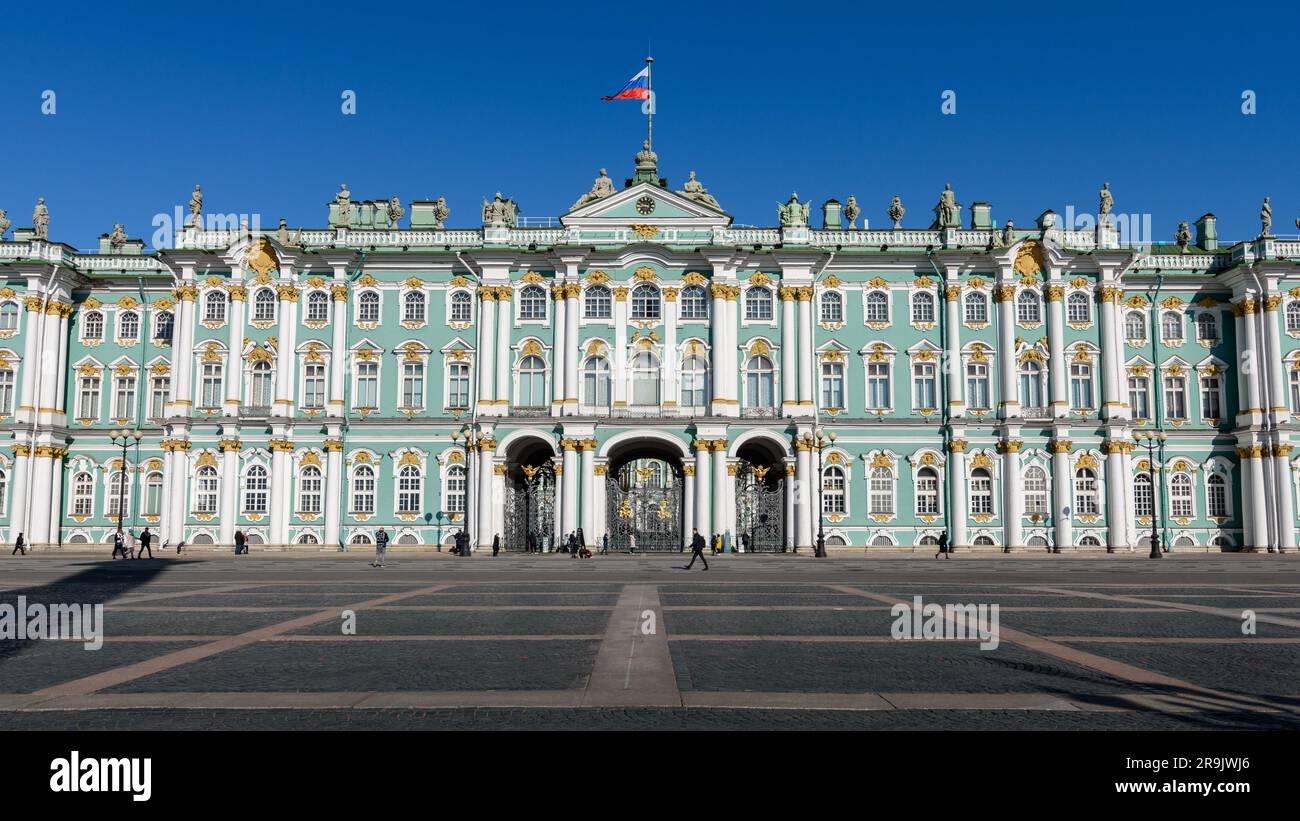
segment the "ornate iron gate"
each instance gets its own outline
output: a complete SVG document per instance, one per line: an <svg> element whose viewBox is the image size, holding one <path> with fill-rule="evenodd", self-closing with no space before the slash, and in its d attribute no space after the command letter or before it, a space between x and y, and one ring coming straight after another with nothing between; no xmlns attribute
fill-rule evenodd
<svg viewBox="0 0 1300 821"><path fill-rule="evenodd" d="M611 549L633 551L677 551L683 548L682 523L682 505L683 481L671 464L662 460L647 459L628 462L618 472L607 479L607 526Z"/></svg>
<svg viewBox="0 0 1300 821"><path fill-rule="evenodd" d="M509 484L505 507L505 524L504 547L509 550L523 551L527 548L529 532L534 534L537 550L554 539L556 478L553 468L549 463L539 467L517 466L518 475L512 476Z"/></svg>
<svg viewBox="0 0 1300 821"><path fill-rule="evenodd" d="M773 469L743 461L738 464L736 479L736 540L748 552L785 552L784 532L784 473L772 474Z"/></svg>

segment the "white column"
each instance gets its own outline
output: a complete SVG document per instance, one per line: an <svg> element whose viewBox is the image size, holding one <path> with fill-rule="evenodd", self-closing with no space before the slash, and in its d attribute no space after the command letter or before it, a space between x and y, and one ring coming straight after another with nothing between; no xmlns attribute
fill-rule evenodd
<svg viewBox="0 0 1300 821"><path fill-rule="evenodd" d="M42 299L38 296L32 295L27 297L24 333L25 339L23 365L21 369L21 394L16 415L17 421L29 423L34 416L39 405L39 398L35 393L36 376L42 368L40 346L43 335L43 326L45 315L42 310Z"/></svg>
<svg viewBox="0 0 1300 821"><path fill-rule="evenodd" d="M795 543L796 527L796 465L791 462L783 465L785 480L783 484L785 489L784 500L785 508L784 525L782 534L783 544L786 550L792 549Z"/></svg>
<svg viewBox="0 0 1300 821"><path fill-rule="evenodd" d="M726 487L727 479L727 456L726 451L727 439L713 439L712 470L712 526L711 533L723 534L727 528L727 515L728 511Z"/></svg>
<svg viewBox="0 0 1300 821"><path fill-rule="evenodd" d="M477 533L475 548L485 548L490 547L493 535L493 528L495 524L493 482L494 477L495 449L496 444L494 439L485 439L481 442L477 457L478 472L477 509L475 520Z"/></svg>
<svg viewBox="0 0 1300 821"><path fill-rule="evenodd" d="M175 290L179 297L173 330L172 383L171 404L166 412L168 416L191 416L194 394L192 387L193 359L193 345L195 329L195 304L197 289L192 280L193 271L188 269L184 273L185 281ZM227 374L226 379L238 378L233 374Z"/></svg>
<svg viewBox="0 0 1300 821"><path fill-rule="evenodd" d="M60 415L65 415L68 370L67 365L69 338L69 311L62 311L57 322L59 327L58 334L59 341L55 385L55 398L52 407L56 409ZM146 390L148 381L142 381L137 386L137 390ZM66 420L59 420L59 424L66 424ZM140 378L145 379L142 373ZM133 418L136 413L132 412Z"/></svg>
<svg viewBox="0 0 1300 821"><path fill-rule="evenodd" d="M276 355L276 371L275 400L272 415L292 418L294 414L296 389L296 371L297 303L300 293L298 289L289 283L283 283L277 289L279 301L279 311L278 324L279 336ZM236 374L228 374L227 379L236 378Z"/></svg>
<svg viewBox="0 0 1300 821"><path fill-rule="evenodd" d="M1266 325L1270 379L1271 396L1267 398L1267 406L1276 425L1289 422L1288 393L1288 384L1283 361L1284 352L1280 340L1280 318L1277 309L1282 297L1274 295L1265 297L1263 318Z"/></svg>
<svg viewBox="0 0 1300 821"><path fill-rule="evenodd" d="M1250 353L1256 363L1263 359L1264 353L1260 348L1254 315L1258 307L1256 299L1248 298L1241 303L1244 314L1244 325L1246 345L1246 351ZM1259 374L1260 366L1252 368L1241 368L1246 382L1247 394L1247 411L1250 416L1253 425L1256 413L1262 415L1265 402L1262 397Z"/></svg>
<svg viewBox="0 0 1300 821"><path fill-rule="evenodd" d="M500 415L506 414L514 394L511 388L512 358L511 335L513 323L512 302L513 290L507 286L497 288L497 311L495 381L496 404Z"/></svg>
<svg viewBox="0 0 1300 821"><path fill-rule="evenodd" d="M327 454L326 483L325 532L322 543L333 548L342 537L340 528L345 482L342 447L344 442L339 438L331 438L324 441Z"/></svg>
<svg viewBox="0 0 1300 821"><path fill-rule="evenodd" d="M711 536L710 495L711 476L710 472L711 440L697 438L692 442L695 449L695 483L694 528L707 539Z"/></svg>
<svg viewBox="0 0 1300 821"><path fill-rule="evenodd" d="M611 374L613 393L613 406L618 407L627 406L627 390L628 386L627 363L628 323L628 287L614 287L614 315L615 323L613 353L613 365Z"/></svg>
<svg viewBox="0 0 1300 821"><path fill-rule="evenodd" d="M1120 297L1120 290L1112 285L1105 285L1100 290L1100 309L1102 349L1102 419L1124 419L1130 416L1131 409L1123 408L1124 400L1121 358L1123 348L1115 344L1117 321L1116 317L1117 311L1116 305Z"/></svg>
<svg viewBox="0 0 1300 821"><path fill-rule="evenodd" d="M1072 443L1067 440L1058 440L1052 441L1053 461L1052 469L1053 505L1052 513L1055 529L1055 548L1060 549L1072 546L1072 496L1073 478L1070 468L1069 455ZM1070 516L1066 515L1066 509L1070 509Z"/></svg>
<svg viewBox="0 0 1300 821"><path fill-rule="evenodd" d="M962 364L960 335L961 327L961 287L957 285L949 285L945 290L945 350L949 415L954 418L960 418L964 416L965 405L962 384ZM1014 361L1014 353L1003 353L1004 358ZM955 536L950 537L956 545Z"/></svg>
<svg viewBox="0 0 1300 821"><path fill-rule="evenodd" d="M553 299L552 376L552 413L557 416L562 413L567 387L568 358L569 352L566 348L566 324L568 320L566 310L566 301L564 297L564 286L555 284L550 291ZM576 350L572 355L577 356Z"/></svg>
<svg viewBox="0 0 1300 821"><path fill-rule="evenodd" d="M61 543L62 504L64 465L64 458L68 452L67 448L59 447L54 449L53 454L50 459L51 465L51 484L46 502L48 506L49 522L49 541L53 546Z"/></svg>
<svg viewBox="0 0 1300 821"><path fill-rule="evenodd" d="M589 547L593 547L596 530L594 495L595 485L594 464L596 443L595 439L586 439L580 441L581 454L580 495L581 501L580 522L583 533Z"/></svg>
<svg viewBox="0 0 1300 821"><path fill-rule="evenodd" d="M241 282L234 282L229 290L230 302L228 350L225 368L223 416L238 417L244 383L242 363L246 300L246 290ZM335 322L336 329L341 329L345 327L342 322Z"/></svg>
<svg viewBox="0 0 1300 821"><path fill-rule="evenodd" d="M664 288L663 292L664 302L664 330L662 371L664 375L662 405L670 408L677 407L679 398L678 383L679 370L677 344L678 288Z"/></svg>
<svg viewBox="0 0 1300 821"><path fill-rule="evenodd" d="M347 347L347 330L348 326L347 305L348 288L345 282L336 282L331 288L333 313L332 338L332 348L330 362L330 381L328 394L329 416L340 417L345 416L345 401L346 371L349 353ZM331 539L339 534L336 528Z"/></svg>
<svg viewBox="0 0 1300 821"><path fill-rule="evenodd" d="M1023 495L1019 451L1023 443L1018 439L1009 439L1002 445L1002 478L1004 533L1003 540L1005 549L1009 550L1024 547L1023 528Z"/></svg>
<svg viewBox="0 0 1300 821"><path fill-rule="evenodd" d="M9 506L10 522L10 542L14 541L19 533L24 533L24 538L30 542L29 535L25 533L26 520L26 506L28 479L31 469L30 446L15 443L12 487Z"/></svg>
<svg viewBox="0 0 1300 821"><path fill-rule="evenodd" d="M1279 532L1278 547L1285 551L1293 550L1297 547L1296 536L1294 497L1294 485L1289 457L1292 447L1289 442L1283 442L1273 447L1273 467L1275 478L1274 485L1276 489Z"/></svg>
<svg viewBox="0 0 1300 821"><path fill-rule="evenodd" d="M1241 547L1245 550L1254 550L1255 532L1253 526L1253 484L1251 469L1251 451L1249 446L1238 446L1235 450L1239 460L1237 473L1240 484L1242 505L1239 514L1242 530L1242 538Z"/></svg>
<svg viewBox="0 0 1300 821"><path fill-rule="evenodd" d="M797 323L795 301L795 289L783 286L779 291L781 302L781 343L782 347L780 362L782 385L781 400L782 416L790 416L798 413L798 383L800 367L800 357L796 345Z"/></svg>
<svg viewBox="0 0 1300 821"><path fill-rule="evenodd" d="M683 513L683 547L689 547L692 537L691 529L696 526L695 507L695 464L691 463L684 466Z"/></svg>
<svg viewBox="0 0 1300 821"><path fill-rule="evenodd" d="M740 378L738 360L738 330L739 326L738 311L738 301L739 287L729 286L728 294L724 304L726 315L726 321L724 327L725 342L724 347L724 358L726 366L720 377L726 381L728 402L723 410L725 416L739 417L739 386Z"/></svg>
<svg viewBox="0 0 1300 821"><path fill-rule="evenodd" d="M238 460L241 444L238 438L221 438L219 445L222 451L222 460L220 486L220 500L219 543L225 545L233 545L237 511L237 500L239 495Z"/></svg>
<svg viewBox="0 0 1300 821"><path fill-rule="evenodd" d="M49 506L48 493L51 486L53 460L50 455L51 447L44 445L34 447L33 491L32 495L30 524L28 537L29 545L44 545L50 543L50 525L51 519Z"/></svg>
<svg viewBox="0 0 1300 821"><path fill-rule="evenodd" d="M811 287L801 287L796 289L798 324L799 402L801 412L810 415L814 406L817 376L816 371L818 363L815 349L812 316L812 295L813 291Z"/></svg>
<svg viewBox="0 0 1300 821"><path fill-rule="evenodd" d="M187 452L188 443L172 439L167 454L165 480L170 491L164 505L167 515L169 538L175 545L185 538L185 525L187 506L187 494L189 479L189 469Z"/></svg>
<svg viewBox="0 0 1300 821"><path fill-rule="evenodd" d="M796 525L795 548L812 548L814 544L814 498L813 487L818 478L813 475L811 450L809 445L801 440L796 439L795 511Z"/></svg>
<svg viewBox="0 0 1300 821"><path fill-rule="evenodd" d="M504 462L498 462L494 464L492 482L494 500L504 500L506 491L507 467ZM494 541L499 534L504 540L505 528L505 511L503 503L493 503L493 516L492 531ZM484 546L490 548L490 543Z"/></svg>
<svg viewBox="0 0 1300 821"><path fill-rule="evenodd" d="M1002 284L996 288L994 294L997 305L998 317L998 343L1001 355L999 358L998 373L1000 384L999 416L1004 419L1011 419L1021 416L1021 412L1016 381L1018 372L1015 356L1015 284ZM1010 272L1006 272L1006 276L1010 277Z"/></svg>
<svg viewBox="0 0 1300 821"><path fill-rule="evenodd" d="M950 547L969 547L966 462L965 451L969 443L961 439L953 439L949 447L947 484L949 504Z"/></svg>
<svg viewBox="0 0 1300 821"><path fill-rule="evenodd" d="M1049 367L1050 401L1053 418L1064 418L1068 415L1067 374L1064 350L1064 318L1063 305L1064 287L1058 283L1049 284L1046 291L1048 303L1047 308L1049 351Z"/></svg>
<svg viewBox="0 0 1300 821"><path fill-rule="evenodd" d="M579 509L579 460L577 450L579 440L566 438L561 440L563 455L563 465L562 524L562 533L565 538L577 529Z"/></svg>
<svg viewBox="0 0 1300 821"><path fill-rule="evenodd" d="M729 339L726 329L728 313L726 308L727 296L730 286L715 282L711 287L711 317L712 389L713 394L712 413L718 416L725 415L727 406L731 398L730 387L735 382L724 373L728 367L728 359L727 354Z"/></svg>
<svg viewBox="0 0 1300 821"><path fill-rule="evenodd" d="M593 526L588 537L589 543L599 545L603 536L608 532L606 483L608 463L602 463L594 467L593 511L592 516ZM684 523L688 529L691 525L691 521L688 517ZM686 494L691 493L688 487Z"/></svg>
<svg viewBox="0 0 1300 821"><path fill-rule="evenodd" d="M1252 445L1249 462L1250 472L1250 481L1252 485L1251 502L1249 511L1253 537L1253 547L1266 549L1269 547L1267 513L1267 495L1265 489L1264 464L1266 460L1259 445Z"/></svg>
<svg viewBox="0 0 1300 821"><path fill-rule="evenodd" d="M55 410L60 380L63 375L57 371L58 359L58 352L60 348L60 323L58 319L58 306L63 303L51 302L43 326L40 367L44 369L40 386L40 395L38 405L38 413L44 420L51 411Z"/></svg>
<svg viewBox="0 0 1300 821"><path fill-rule="evenodd" d="M565 327L566 363L567 372L566 380L565 415L574 415L578 414L580 395L580 385L578 377L578 364L579 332L581 312L579 301L582 287L575 282L565 285L565 297L567 315L570 320Z"/></svg>
<svg viewBox="0 0 1300 821"><path fill-rule="evenodd" d="M1109 550L1116 550L1130 546L1127 529L1130 520L1127 515L1126 492L1129 482L1125 469L1125 458L1126 443L1116 440L1112 440L1102 446L1106 456L1105 478L1107 494L1107 504L1106 515L1107 519Z"/></svg>
<svg viewBox="0 0 1300 821"><path fill-rule="evenodd" d="M1134 477L1134 465L1133 452L1136 447L1134 443L1129 442L1123 447L1122 468L1122 480L1124 484L1124 492L1123 497L1126 540L1131 552L1139 540L1138 532L1139 526L1136 520L1135 501L1132 490L1132 485Z"/></svg>
<svg viewBox="0 0 1300 821"><path fill-rule="evenodd" d="M478 373L478 391L477 406L480 415L494 415L495 393L494 371L496 335L495 329L496 307L496 288L489 286L481 286L478 291L479 300L479 338L480 350L477 357Z"/></svg>

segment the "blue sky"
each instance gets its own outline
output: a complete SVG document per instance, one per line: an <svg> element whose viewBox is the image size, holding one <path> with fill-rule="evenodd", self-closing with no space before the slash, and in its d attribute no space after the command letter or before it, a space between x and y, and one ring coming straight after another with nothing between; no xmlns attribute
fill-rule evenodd
<svg viewBox="0 0 1300 821"><path fill-rule="evenodd" d="M925 227L943 183L951 181L961 202L990 201L995 219L1027 227L1042 210L1094 209L1101 181L1110 180L1119 212L1151 213L1156 240L1171 240L1178 221L1216 212L1223 238L1254 236L1263 195L1272 196L1276 234L1295 234L1300 208L1300 98L1294 61L1300 34L1300 7L1076 4L964 4L947 12L941 4L498 3L256 4L238 14L234 2L207 16L204 4L18 4L5 11L6 47L0 55L0 203L16 226L27 226L36 196L45 196L52 212L52 238L86 249L120 220L132 236L150 237L154 215L184 204L194 183L203 183L208 212L259 213L264 224L324 225L326 204L343 181L360 199L448 197L454 226L479 226L481 198L501 189L530 217L559 215L587 188L602 165L621 183L644 136L645 120L636 102L601 102L642 66L649 42L655 61L655 144L662 172L676 188L692 168L739 223L773 225L776 203L794 191L815 203L856 194L873 226L883 226L890 197L902 196L909 226ZM357 115L340 113L343 89L357 92ZM940 114L941 94L956 91L957 114ZM1240 113L1245 89L1257 93L1258 114ZM41 94L56 92L57 114L41 114Z"/></svg>

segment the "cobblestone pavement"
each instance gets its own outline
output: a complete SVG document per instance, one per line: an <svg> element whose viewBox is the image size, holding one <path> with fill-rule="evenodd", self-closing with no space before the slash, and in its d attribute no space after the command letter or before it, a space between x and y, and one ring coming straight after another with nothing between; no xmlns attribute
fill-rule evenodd
<svg viewBox="0 0 1300 821"><path fill-rule="evenodd" d="M1177 554L1155 563L1138 556L961 556L941 563L925 557L718 556L708 572L680 570L683 556L613 556L578 562L563 556L453 557L428 554L391 556L387 568L373 569L358 555L193 556L124 562L73 553L0 558L0 604L104 604L103 649L87 651L80 641L0 640L0 729L486 729L1300 729L1300 556ZM998 645L986 648L971 640L896 640L896 604L927 604L998 605Z"/></svg>

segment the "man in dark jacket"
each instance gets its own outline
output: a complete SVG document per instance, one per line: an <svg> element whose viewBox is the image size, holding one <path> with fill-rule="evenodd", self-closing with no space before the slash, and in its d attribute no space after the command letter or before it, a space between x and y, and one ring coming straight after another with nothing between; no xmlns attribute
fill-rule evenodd
<svg viewBox="0 0 1300 821"><path fill-rule="evenodd" d="M703 563L703 569L707 571L708 567L707 559L704 556L704 551L706 544L704 537L699 533L697 529L694 529L691 543L692 555L690 563L682 569L690 570L698 557Z"/></svg>
<svg viewBox="0 0 1300 821"><path fill-rule="evenodd" d="M23 533L19 533L16 540L14 549L11 553L11 555L19 554L20 553L25 556L25 542Z"/></svg>
<svg viewBox="0 0 1300 821"><path fill-rule="evenodd" d="M150 560L153 558L151 549L152 535L149 528L147 526L140 537L140 546L136 558L142 558L145 552L148 551Z"/></svg>
<svg viewBox="0 0 1300 821"><path fill-rule="evenodd" d="M935 556L936 560L942 553L945 559L949 559L949 545L948 536L946 532L940 534L938 542L938 551Z"/></svg>
<svg viewBox="0 0 1300 821"><path fill-rule="evenodd" d="M495 534L493 540L492 553L493 557L498 557L500 550L500 534Z"/></svg>
<svg viewBox="0 0 1300 821"><path fill-rule="evenodd" d="M126 551L124 535L122 531L118 530L115 534L114 539L114 545L112 555L115 560L120 552L124 559L129 557Z"/></svg>
<svg viewBox="0 0 1300 821"><path fill-rule="evenodd" d="M386 549L389 539L388 535L382 526L378 530L375 535L376 552L375 559L371 564L372 567L383 567L386 554Z"/></svg>

